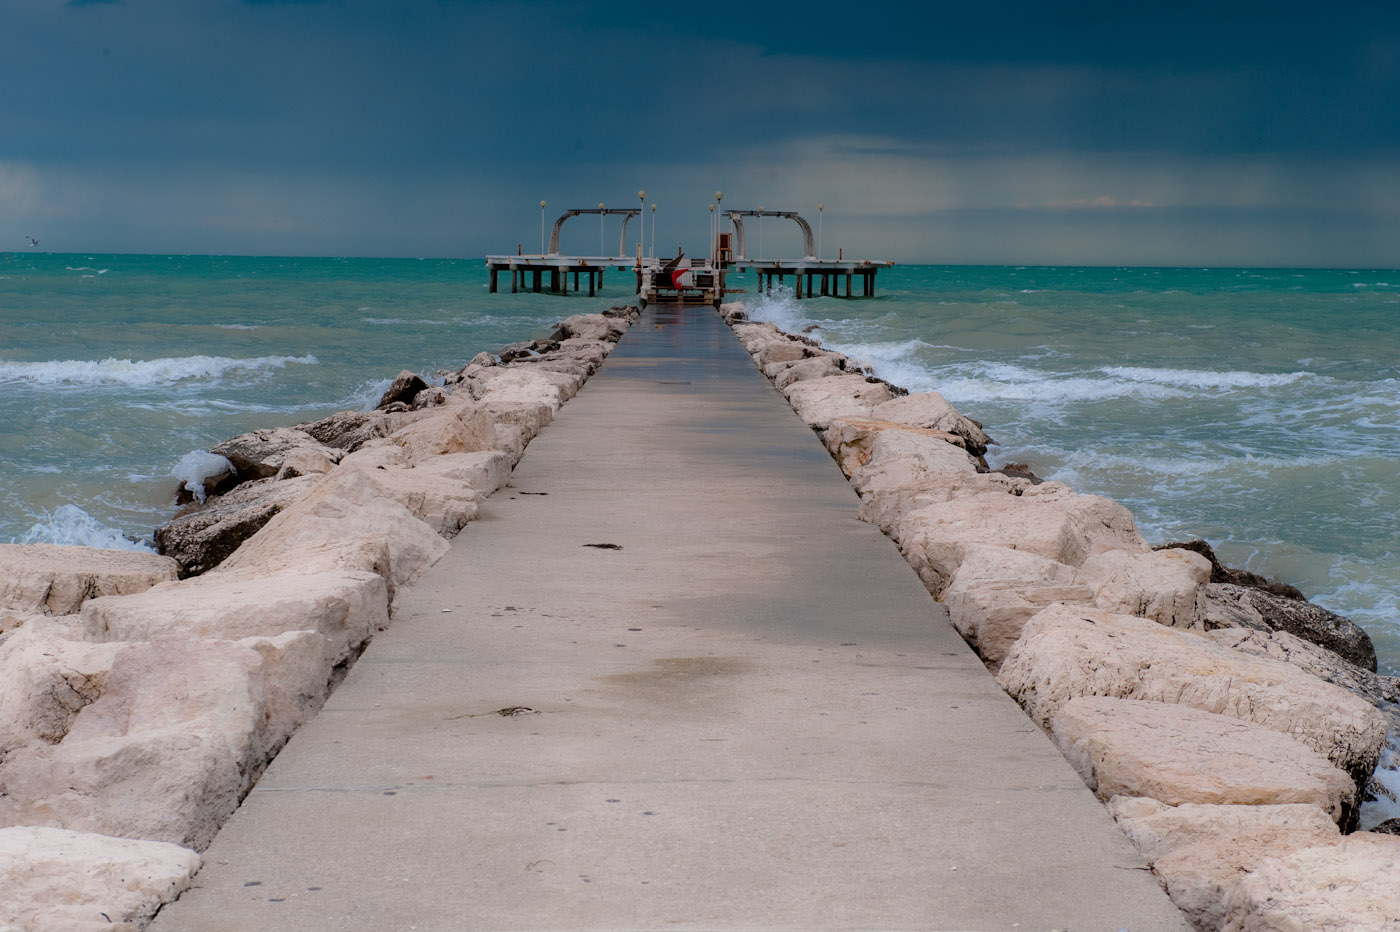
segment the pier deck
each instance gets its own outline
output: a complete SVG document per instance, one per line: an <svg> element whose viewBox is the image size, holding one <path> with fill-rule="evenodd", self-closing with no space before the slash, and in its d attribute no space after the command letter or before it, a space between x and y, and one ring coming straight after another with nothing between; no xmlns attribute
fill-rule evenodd
<svg viewBox="0 0 1400 932"><path fill-rule="evenodd" d="M510 486L491 498L438 565L400 599L394 625L377 637L320 714L294 737L210 848L195 888L157 918L154 931L289 930L939 929L1182 932L1188 927L1071 768L988 675L888 540L855 517L858 500L818 440L761 376L711 308L652 306L585 389L531 445Z"/></svg>

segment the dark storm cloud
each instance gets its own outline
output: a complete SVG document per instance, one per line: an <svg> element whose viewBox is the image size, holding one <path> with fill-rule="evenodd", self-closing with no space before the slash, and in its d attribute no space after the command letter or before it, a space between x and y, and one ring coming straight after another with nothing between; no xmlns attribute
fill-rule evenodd
<svg viewBox="0 0 1400 932"><path fill-rule="evenodd" d="M1070 241L1114 243L1114 230L1220 224L1216 210L1276 212L1311 242L1307 224L1337 227L1341 210L1373 217L1356 229L1390 230L1384 182L1400 148L1400 13L1383 4L1172 4L986 2L979 4L762 3L720 18L686 6L601 1L381 0L74 3L83 15L40 4L7 5L0 13L0 59L31 80L0 102L0 206L77 233L144 229L152 240L186 229L216 250L248 231L239 248L285 250L431 252L501 248L494 228L538 225L520 205L628 199L645 186L674 209L689 203L703 237L705 200L720 186L745 199L846 202L847 216L905 216L913 206L930 232L955 222L1042 229L1059 217ZM138 206L160 202L160 223Z"/></svg>

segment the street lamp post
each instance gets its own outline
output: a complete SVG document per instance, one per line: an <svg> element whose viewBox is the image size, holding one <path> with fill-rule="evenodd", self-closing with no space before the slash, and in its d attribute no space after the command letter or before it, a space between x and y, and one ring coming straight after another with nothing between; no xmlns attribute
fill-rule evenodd
<svg viewBox="0 0 1400 932"><path fill-rule="evenodd" d="M639 200L639 216L641 225L641 229L639 235L639 249L644 248L646 243L645 228L645 190L639 189L637 193Z"/></svg>
<svg viewBox="0 0 1400 932"><path fill-rule="evenodd" d="M818 242L818 258L820 259L822 255L821 237L822 225L822 215L824 208L824 203L818 203L819 219Z"/></svg>
<svg viewBox="0 0 1400 932"><path fill-rule="evenodd" d="M545 252L544 241L544 229L545 217L544 213L547 202L543 199L539 201L540 211L540 239L541 243L540 252L542 256Z"/></svg>
<svg viewBox="0 0 1400 932"><path fill-rule="evenodd" d="M656 215L657 205L654 201L650 206L652 214L653 222L651 235L650 252L650 256L655 257L655 243Z"/></svg>
<svg viewBox="0 0 1400 932"><path fill-rule="evenodd" d="M715 198L717 203L715 215L715 223L716 241L718 240L718 236L721 229L723 220L722 207L723 192L718 189L715 193Z"/></svg>
<svg viewBox="0 0 1400 932"><path fill-rule="evenodd" d="M763 230L764 206L760 204L757 209L760 219L760 254L759 258L761 261L764 257L763 236Z"/></svg>
<svg viewBox="0 0 1400 932"><path fill-rule="evenodd" d="M711 254L712 263L717 267L719 263L718 217L715 211L716 205L712 203L707 206L710 214L710 230L712 251Z"/></svg>
<svg viewBox="0 0 1400 932"><path fill-rule="evenodd" d="M605 203L600 201L598 205L600 213L600 247L599 256L606 256L604 241L604 222L605 216L603 212L605 209Z"/></svg>

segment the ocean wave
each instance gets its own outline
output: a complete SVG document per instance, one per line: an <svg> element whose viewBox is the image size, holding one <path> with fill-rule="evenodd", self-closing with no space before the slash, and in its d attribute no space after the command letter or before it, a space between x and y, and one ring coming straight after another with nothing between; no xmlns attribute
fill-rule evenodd
<svg viewBox="0 0 1400 932"><path fill-rule="evenodd" d="M1114 366L1098 370L1116 379L1189 388L1207 388L1218 389L1272 387L1292 384L1306 379L1317 378L1312 373L1298 372L1275 374L1256 373L1245 371L1217 371Z"/></svg>
<svg viewBox="0 0 1400 932"><path fill-rule="evenodd" d="M1041 373L1032 377L1008 379L993 376L988 378L956 377L939 380L933 379L939 391L952 403L1025 402L1056 404L1104 401L1127 398L1162 400L1190 397L1191 393L1167 385L1129 382L1085 377L1060 377L1048 378Z"/></svg>
<svg viewBox="0 0 1400 932"><path fill-rule="evenodd" d="M129 359L73 360L30 362L0 361L0 384L18 382L42 385L123 385L131 387L166 385L186 380L217 378L230 371L257 371L284 367L289 364L315 365L318 361L314 354L301 356L267 356L252 358L215 357L202 355L134 361Z"/></svg>
<svg viewBox="0 0 1400 932"><path fill-rule="evenodd" d="M155 552L149 544L127 538L120 529L104 526L94 517L75 505L68 504L37 516L39 520L27 531L12 542L20 544L48 544L73 545L104 549Z"/></svg>

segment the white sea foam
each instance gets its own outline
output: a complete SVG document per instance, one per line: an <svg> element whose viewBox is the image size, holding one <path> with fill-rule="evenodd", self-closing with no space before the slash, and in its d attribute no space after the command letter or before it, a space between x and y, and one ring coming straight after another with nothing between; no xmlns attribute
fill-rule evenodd
<svg viewBox="0 0 1400 932"><path fill-rule="evenodd" d="M773 324L780 329L790 332L799 332L810 323L796 300L793 290L785 285L779 283L766 292L761 292L754 300L745 302L746 312L751 320Z"/></svg>
<svg viewBox="0 0 1400 932"><path fill-rule="evenodd" d="M223 329L241 331L248 331L260 329L258 325L234 324L215 324L214 326L219 329Z"/></svg>
<svg viewBox="0 0 1400 932"><path fill-rule="evenodd" d="M0 383L19 382L42 385L122 385L130 387L143 387L171 384L190 379L206 379L217 378L231 371L257 371L284 367L290 363L314 365L319 361L310 354L302 356L267 356L252 358L232 358L201 355L147 360L116 359L25 362L0 361Z"/></svg>
<svg viewBox="0 0 1400 932"><path fill-rule="evenodd" d="M68 504L41 514L37 523L13 542L21 544L49 544L74 545L105 549L154 552L152 547L146 543L131 540L124 536L120 529L106 527L76 505Z"/></svg>
<svg viewBox="0 0 1400 932"><path fill-rule="evenodd" d="M194 450L182 457L171 471L171 475L181 480L185 488L192 493L198 502L204 502L206 497L205 480L234 471L233 464L226 457L204 450Z"/></svg>
<svg viewBox="0 0 1400 932"><path fill-rule="evenodd" d="M1243 371L1218 371L1133 367L1104 367L1100 371L1114 378L1135 382L1142 382L1191 388L1206 388L1221 389L1273 387L1291 384L1315 377L1309 372L1297 372L1278 374L1268 374Z"/></svg>

